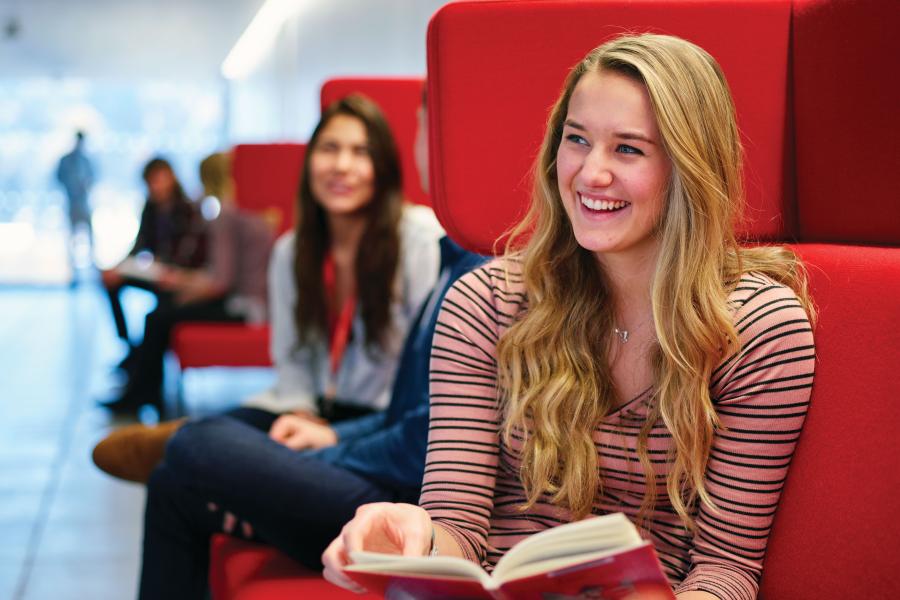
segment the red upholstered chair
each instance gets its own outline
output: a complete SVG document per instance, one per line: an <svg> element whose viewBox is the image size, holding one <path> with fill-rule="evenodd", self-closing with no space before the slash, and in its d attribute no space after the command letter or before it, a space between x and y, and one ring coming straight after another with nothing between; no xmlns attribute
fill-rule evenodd
<svg viewBox="0 0 900 600"><path fill-rule="evenodd" d="M305 148L303 144L283 143L279 144L243 144L235 146L232 166L237 204L244 210L263 214L274 222L279 235L293 227L296 195ZM269 355L269 330L267 324L251 325L216 323L182 323L173 330L171 347L181 369L218 366L233 367L264 367L272 365Z"/></svg>
<svg viewBox="0 0 900 600"><path fill-rule="evenodd" d="M810 267L811 291L821 313L816 330L817 369L811 405L772 531L761 586L763 600L798 600L828 598L900 598L900 499L900 445L896 429L900 419L900 222L900 114L897 110L900 83L888 73L895 73L900 49L900 13L895 0L796 0L792 22L792 47L798 222L801 244L796 246Z"/></svg>
<svg viewBox="0 0 900 600"><path fill-rule="evenodd" d="M793 82L798 208L802 240L897 245L900 240L897 208L900 204L897 176L900 171L900 80L896 76L900 54L900 5L894 0L795 0L792 27Z"/></svg>
<svg viewBox="0 0 900 600"><path fill-rule="evenodd" d="M416 168L413 149L417 125L416 111L421 104L424 79L407 77L403 78L344 77L331 79L324 83L321 90L321 104L323 108L334 101L352 93L360 93L375 101L382 109L394 135L401 160L404 193L408 200L417 204L430 205L429 197L421 187Z"/></svg>
<svg viewBox="0 0 900 600"><path fill-rule="evenodd" d="M895 108L899 85L890 76L900 55L899 16L895 0L836 0L633 2L607 0L603 2L460 2L446 6L430 23L429 82L433 204L447 232L470 248L485 252L525 208L529 183L528 172L541 139L547 110L560 90L563 70L607 37L623 31L672 32L702 45L720 61L732 88L747 152L746 186L751 220L742 227L747 237L793 242L810 267L811 291L820 311L817 327L817 373L808 416L772 530L760 595L763 600L809 600L825 598L900 598L898 501L900 457L895 424L900 423L900 379L895 372L900 361L900 144L900 115Z"/></svg>
<svg viewBox="0 0 900 600"><path fill-rule="evenodd" d="M295 562L265 546L232 538L225 535L218 535L213 538L211 545L210 589L213 600L274 600L287 598L325 600L372 600L380 596L368 594L359 595L330 584L317 573L303 569Z"/></svg>
<svg viewBox="0 0 900 600"><path fill-rule="evenodd" d="M871 247L831 244L801 244L795 247L806 261L811 275L811 292L820 312L815 332L817 363L812 401L780 503L769 542L760 596L763 600L814 600L828 598L900 598L900 543L900 528L896 515L900 507L900 448L896 428L900 420L900 377L897 373L900 356L900 247ZM895 223L900 224L900 210L893 208ZM895 226L895 239L900 240L900 226Z"/></svg>
<svg viewBox="0 0 900 600"><path fill-rule="evenodd" d="M271 144L240 144L234 147L232 170L235 183L235 194L238 205L246 210L263 213L274 218L276 222L276 228L279 235L291 229L294 223L297 193L306 146L298 143L275 143Z"/></svg>

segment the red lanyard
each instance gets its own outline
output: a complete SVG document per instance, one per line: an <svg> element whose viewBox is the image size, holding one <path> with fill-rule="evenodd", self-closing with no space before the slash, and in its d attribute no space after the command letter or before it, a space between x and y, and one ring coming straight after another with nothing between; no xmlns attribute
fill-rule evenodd
<svg viewBox="0 0 900 600"><path fill-rule="evenodd" d="M326 399L335 399L336 392L337 375L348 343L356 306L356 297L355 290L346 298L336 314L332 308L336 295L336 269L332 255L328 253L325 258L323 265L323 280L328 306L330 376L325 392Z"/></svg>

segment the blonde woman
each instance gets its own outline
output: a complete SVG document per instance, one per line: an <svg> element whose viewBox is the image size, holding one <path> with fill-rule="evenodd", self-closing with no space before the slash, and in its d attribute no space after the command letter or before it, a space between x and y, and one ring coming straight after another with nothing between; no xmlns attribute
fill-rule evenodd
<svg viewBox="0 0 900 600"><path fill-rule="evenodd" d="M572 70L551 115L536 169L536 183L530 215L516 233L534 232L524 244L458 281L444 301L433 345L429 451L420 505L378 504L363 506L323 555L328 580L354 589L341 570L352 550L369 549L413 555L430 553L465 557L490 569L509 548L531 534L566 522L617 511L625 512L653 542L679 599L755 599L770 526L808 403L814 369L814 347L802 266L787 248L739 247L732 227L741 201L741 150L730 93L719 66L705 51L686 41L669 36L643 35L621 37L597 48Z"/></svg>

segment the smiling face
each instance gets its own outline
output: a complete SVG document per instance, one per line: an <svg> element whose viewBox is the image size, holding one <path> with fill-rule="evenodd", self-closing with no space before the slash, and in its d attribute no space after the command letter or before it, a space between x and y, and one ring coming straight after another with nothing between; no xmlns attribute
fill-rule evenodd
<svg viewBox="0 0 900 600"><path fill-rule="evenodd" d="M657 245L655 231L663 210L664 198L671 169L670 162L664 150L648 94L644 86L634 79L612 71L588 72L580 79L571 96L556 160L558 184L562 202L579 245L603 259L604 255L653 252Z"/></svg>
<svg viewBox="0 0 900 600"><path fill-rule="evenodd" d="M370 153L365 125L360 119L347 115L339 114L331 118L321 131L313 148L309 165L310 185L313 196L329 215L349 215L357 213L369 205L374 195L375 183L374 165Z"/></svg>

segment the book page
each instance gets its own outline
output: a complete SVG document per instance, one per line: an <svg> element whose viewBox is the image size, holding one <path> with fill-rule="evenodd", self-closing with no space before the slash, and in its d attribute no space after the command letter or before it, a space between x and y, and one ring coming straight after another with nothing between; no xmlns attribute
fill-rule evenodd
<svg viewBox="0 0 900 600"><path fill-rule="evenodd" d="M345 570L359 572L371 572L404 575L424 575L436 577L456 577L479 581L484 586L488 586L491 580L490 576L479 566L467 560L456 557L435 556L407 557L396 555L360 551L349 554L352 562Z"/></svg>
<svg viewBox="0 0 900 600"><path fill-rule="evenodd" d="M493 578L497 585L501 585L507 581L524 578L534 575L563 569L587 563L595 562L650 543L646 541L639 541L625 547L617 547L604 550L586 553L564 555L518 565L512 568L508 568L500 574L494 573Z"/></svg>
<svg viewBox="0 0 900 600"><path fill-rule="evenodd" d="M641 543L641 538L633 524L621 512L590 518L549 529L536 534L515 545L497 564L493 574L495 579L505 579L512 570L527 564L565 557L633 547Z"/></svg>

